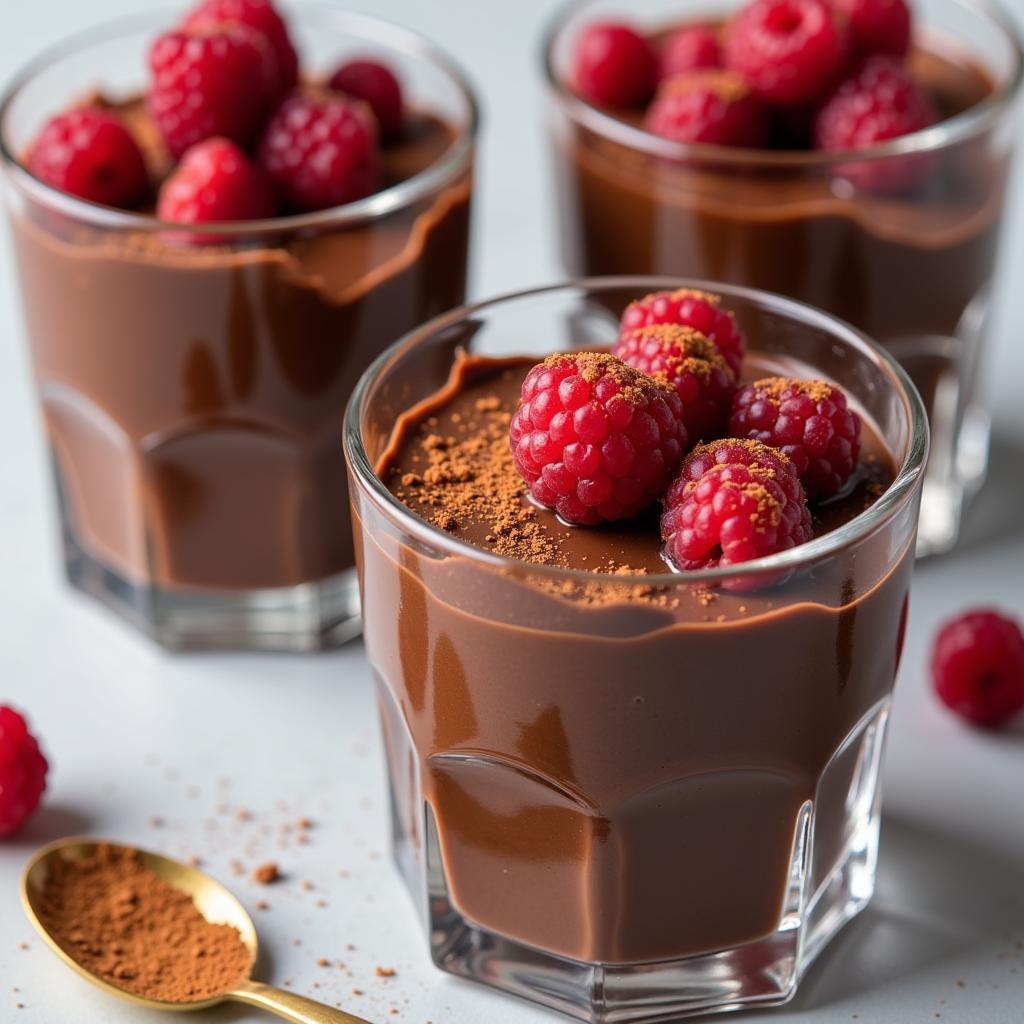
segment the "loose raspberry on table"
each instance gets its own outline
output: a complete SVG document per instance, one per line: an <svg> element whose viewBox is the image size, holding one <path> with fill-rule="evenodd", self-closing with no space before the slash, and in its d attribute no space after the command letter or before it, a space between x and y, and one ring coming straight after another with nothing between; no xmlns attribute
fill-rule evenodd
<svg viewBox="0 0 1024 1024"><path fill-rule="evenodd" d="M910 7L906 0L833 0L836 11L847 19L854 48L861 54L881 53L902 56L908 52L912 35L912 16Z"/></svg>
<svg viewBox="0 0 1024 1024"><path fill-rule="evenodd" d="M27 157L28 170L45 183L64 192L95 203L130 209L144 196L148 186L148 177L141 149L115 113L93 108L86 108L58 115L48 121L32 145Z"/></svg>
<svg viewBox="0 0 1024 1024"><path fill-rule="evenodd" d="M510 425L510 441L515 463L538 504L554 509L565 522L587 526L630 518L647 509L661 496L678 467L687 444L681 401L670 386L651 379L607 353L573 353L552 355L529 371L521 388L521 402Z"/></svg>
<svg viewBox="0 0 1024 1024"><path fill-rule="evenodd" d="M402 135L404 123L404 109L402 89L397 77L389 68L378 62L370 60L352 60L339 67L329 79L329 87L368 104L376 117L382 139L388 142L397 140Z"/></svg>
<svg viewBox="0 0 1024 1024"><path fill-rule="evenodd" d="M269 175L282 200L292 210L313 211L349 203L372 194L379 186L379 148L376 122L368 105L340 94L303 94L291 96L280 106L265 130L259 149L260 163Z"/></svg>
<svg viewBox="0 0 1024 1024"><path fill-rule="evenodd" d="M840 492L852 475L858 463L861 444L861 422L857 413L848 408L847 398L841 389L824 381L777 377L768 377L740 388L733 399L728 433L736 437L753 439L780 449L796 467L808 498L813 501L826 499Z"/></svg>
<svg viewBox="0 0 1024 1024"><path fill-rule="evenodd" d="M267 41L274 57L273 92L275 97L282 96L296 85L298 80L298 55L292 42L286 22L270 0L206 0L187 15L182 25L186 31L201 31L226 25L242 25L261 34Z"/></svg>
<svg viewBox="0 0 1024 1024"><path fill-rule="evenodd" d="M832 6L825 0L754 0L735 16L726 29L724 53L726 66L745 76L756 95L768 104L786 107L798 107L812 102L828 91L839 75L848 51L848 41Z"/></svg>
<svg viewBox="0 0 1024 1024"><path fill-rule="evenodd" d="M668 558L676 568L683 571L728 566L775 554L806 542L814 535L804 492L792 463L780 452L753 440L725 439L698 447L688 456L666 496L661 528Z"/></svg>
<svg viewBox="0 0 1024 1024"><path fill-rule="evenodd" d="M939 697L948 707L973 724L993 728L1001 725L1024 710L1024 634L1016 621L992 609L980 608L968 612L943 626L935 638L931 664L934 686Z"/></svg>
<svg viewBox="0 0 1024 1024"><path fill-rule="evenodd" d="M705 336L691 327L678 324L654 324L620 334L613 353L629 365L672 386L682 402L684 421L690 443L713 440L721 436L728 421L732 397L736 389L735 376L717 347Z"/></svg>
<svg viewBox="0 0 1024 1024"><path fill-rule="evenodd" d="M158 196L157 213L162 220L181 223L197 223L253 220L275 216L275 207L270 186L262 170L251 162L235 144L223 138L212 138L198 144L186 151L178 166L162 185Z"/></svg>
<svg viewBox="0 0 1024 1024"><path fill-rule="evenodd" d="M584 30L577 43L573 80L575 88L584 99L600 106L624 108L642 106L649 100L654 91L658 76L658 57L648 40L623 23L603 22L591 25Z"/></svg>
<svg viewBox="0 0 1024 1024"><path fill-rule="evenodd" d="M624 333L655 324L678 324L691 327L715 343L732 371L738 377L746 347L746 339L733 314L722 308L720 296L694 289L683 288L671 292L665 291L653 293L631 303L623 313L620 332Z"/></svg>
<svg viewBox="0 0 1024 1024"><path fill-rule="evenodd" d="M718 33L712 26L694 25L679 29L672 33L662 44L659 51L659 71L661 79L696 70L721 67L722 61L721 48Z"/></svg>
<svg viewBox="0 0 1024 1024"><path fill-rule="evenodd" d="M766 144L768 133L768 120L762 105L754 96L745 80L734 72L714 68L688 72L663 80L645 117L645 127L655 135L681 143L698 143L758 149Z"/></svg>
<svg viewBox="0 0 1024 1024"><path fill-rule="evenodd" d="M11 834L29 819L37 808L45 790L48 765L35 738L29 731L25 719L9 706L0 706L0 837Z"/></svg>
<svg viewBox="0 0 1024 1024"><path fill-rule="evenodd" d="M154 42L149 55L152 84L147 99L148 109L171 154L177 159L192 145L214 136L225 137L245 147L253 142L267 113L273 88L274 65L267 42L259 33L240 25L227 25L194 32L173 31L162 35Z"/></svg>

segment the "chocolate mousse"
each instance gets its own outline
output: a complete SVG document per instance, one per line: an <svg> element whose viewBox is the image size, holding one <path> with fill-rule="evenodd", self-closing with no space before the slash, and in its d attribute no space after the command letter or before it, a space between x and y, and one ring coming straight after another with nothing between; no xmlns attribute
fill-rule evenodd
<svg viewBox="0 0 1024 1024"><path fill-rule="evenodd" d="M509 427L531 359L459 357L447 385L403 416L376 465L380 480L411 513L488 556L431 555L418 540L395 541L358 515L367 649L378 679L401 857L426 847L430 874L442 871L444 894L461 920L494 935L571 960L620 965L669 961L765 939L781 927L810 805L815 807L811 892L847 857L855 825L846 808L857 797L877 734L892 685L899 655L912 556L906 540L894 551L882 536L761 589L687 584L684 572L667 581L656 509L629 522L574 528L529 500L509 449ZM894 453L866 420L859 468L843 493L815 508L814 533L819 537L850 523L888 488L895 474ZM753 378L786 369L784 362L754 353L747 357L743 374ZM436 837L441 867L428 859Z"/></svg>

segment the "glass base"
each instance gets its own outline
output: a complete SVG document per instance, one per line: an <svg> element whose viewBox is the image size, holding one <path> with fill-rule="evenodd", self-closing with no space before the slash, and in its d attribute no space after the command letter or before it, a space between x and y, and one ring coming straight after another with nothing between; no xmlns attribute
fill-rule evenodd
<svg viewBox="0 0 1024 1024"><path fill-rule="evenodd" d="M402 825L402 796L393 776L391 789L396 863L416 901L428 932L433 963L448 973L479 982L593 1024L654 1024L702 1014L782 1005L792 998L802 977L830 940L866 906L874 892L880 820L879 777L889 705L888 699L866 716L825 768L817 797L821 801L834 771L850 782L843 799L847 839L831 871L816 885L822 867L816 864L815 801L807 801L800 811L795 830L784 905L777 930L765 938L727 950L670 961L621 965L574 961L514 942L463 917L450 899L434 816L426 804L423 840ZM386 726L386 732L394 743L398 737Z"/></svg>
<svg viewBox="0 0 1024 1024"><path fill-rule="evenodd" d="M358 636L362 632L357 573L352 569L321 581L290 587L227 592L181 589L169 590L128 580L83 548L66 521L63 528L66 574L70 583L112 610L167 649L180 650L252 650L286 652L308 652L336 647Z"/></svg>

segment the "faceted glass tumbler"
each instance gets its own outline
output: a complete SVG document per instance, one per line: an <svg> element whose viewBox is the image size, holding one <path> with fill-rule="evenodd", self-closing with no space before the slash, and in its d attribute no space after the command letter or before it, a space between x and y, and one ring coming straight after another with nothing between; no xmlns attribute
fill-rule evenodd
<svg viewBox="0 0 1024 1024"><path fill-rule="evenodd" d="M899 364L853 329L800 303L740 288L666 279L597 279L500 298L441 317L411 334L377 361L357 388L347 414L345 436L362 593L366 650L376 680L389 775L395 859L424 921L437 966L592 1022L657 1021L705 1011L785 1003L821 949L870 899L874 885L879 821L879 769L891 696L902 646L927 440L924 406ZM684 286L720 291L760 355L838 382L893 455L896 480L865 513L808 544L734 569L629 577L526 564L470 546L414 516L394 498L375 471L399 415L443 388L459 349L492 357L611 346L623 307L639 294Z"/></svg>
<svg viewBox="0 0 1024 1024"><path fill-rule="evenodd" d="M569 88L577 39L586 24L623 17L652 34L688 21L723 22L741 5L737 0L580 0L562 5L544 45L552 152L558 199L562 259L570 275L669 274L720 280L779 293L819 307L853 324L889 350L909 373L928 407L933 441L921 512L919 554L942 553L955 545L966 501L982 486L988 462L990 419L982 379L993 311L992 288L997 268L1011 163L1019 131L1016 117L1024 67L1020 36L1012 19L984 0L918 0L913 4L919 43L990 90L988 99L926 131L856 153L738 149L673 143L584 102ZM934 59L919 51L912 60L919 75L938 75Z"/></svg>
<svg viewBox="0 0 1024 1024"><path fill-rule="evenodd" d="M379 193L337 209L243 224L192 225L186 234L149 216L94 205L51 189L25 171L20 161L45 119L103 88L103 100L128 101L144 88L146 49L169 22L166 12L131 18L69 42L32 62L9 88L0 111L0 125L11 227L37 388L51 451L68 579L168 647L307 650L335 645L359 633L360 621L344 469L339 458L344 407L360 374L385 347L418 324L464 301L476 116L475 100L460 73L425 40L398 27L326 5L311 5L294 15L292 27L308 73L324 75L348 54L373 54L397 70L417 127L386 158L398 167Z"/></svg>

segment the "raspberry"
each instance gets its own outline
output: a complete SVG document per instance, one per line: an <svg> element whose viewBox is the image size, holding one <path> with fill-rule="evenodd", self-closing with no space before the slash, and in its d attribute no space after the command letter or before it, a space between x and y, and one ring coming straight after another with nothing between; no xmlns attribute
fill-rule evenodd
<svg viewBox="0 0 1024 1024"><path fill-rule="evenodd" d="M656 53L647 40L624 23L603 22L591 25L582 34L577 45L574 80L576 89L583 98L594 104L610 107L637 107L647 103L654 91L658 74L658 61Z"/></svg>
<svg viewBox="0 0 1024 1024"><path fill-rule="evenodd" d="M653 134L681 143L704 143L725 146L758 148L764 145L767 137L767 119L760 103L753 96L745 80L733 72L714 69L705 69L674 76L663 81L646 115L645 126Z"/></svg>
<svg viewBox="0 0 1024 1024"><path fill-rule="evenodd" d="M659 55L660 78L664 79L678 74L703 69L721 67L721 49L717 32L710 26L696 25L682 28L674 32L662 45Z"/></svg>
<svg viewBox="0 0 1024 1024"><path fill-rule="evenodd" d="M975 609L944 625L935 639L931 665L934 685L939 697L946 705L971 723L986 727L998 727L1024 709L1024 636L1018 623L990 609Z"/></svg>
<svg viewBox="0 0 1024 1024"><path fill-rule="evenodd" d="M690 327L677 324L655 324L621 334L613 353L629 365L674 387L682 403L684 422L690 442L713 440L721 435L728 419L732 396L736 387L734 374L715 345L701 333Z"/></svg>
<svg viewBox="0 0 1024 1024"><path fill-rule="evenodd" d="M0 838L13 833L31 816L38 806L45 788L48 765L39 748L38 742L29 731L25 719L8 706L0 706Z"/></svg>
<svg viewBox="0 0 1024 1024"><path fill-rule="evenodd" d="M854 47L862 54L880 53L903 56L908 52L912 33L912 18L910 8L905 0L833 0L836 11L847 18Z"/></svg>
<svg viewBox="0 0 1024 1024"><path fill-rule="evenodd" d="M260 161L285 202L293 209L311 211L345 204L372 194L379 185L379 161L377 128L368 105L339 94L317 95L296 94L283 103L268 124L260 144Z"/></svg>
<svg viewBox="0 0 1024 1024"><path fill-rule="evenodd" d="M919 87L901 61L893 57L875 56L864 61L849 79L843 81L817 112L814 128L815 144L823 151L841 151L864 148L922 130L935 123L937 115L931 100ZM853 163L841 167L843 175L860 188L874 192L891 193L906 191L918 185L928 172L929 163L926 157L899 156L880 161Z"/></svg>
<svg viewBox="0 0 1024 1024"><path fill-rule="evenodd" d="M834 82L846 56L847 43L832 8L825 0L754 0L737 14L726 30L725 49L726 66L742 74L749 82L754 92L766 103L786 107L800 106L813 101L826 92Z"/></svg>
<svg viewBox="0 0 1024 1024"><path fill-rule="evenodd" d="M681 402L671 386L652 380L613 356L602 353L555 354L533 368L522 384L521 403L510 425L510 441L516 465L538 503L555 510L564 521L582 526L631 518L650 506L664 491L680 463L687 441Z"/></svg>
<svg viewBox="0 0 1024 1024"><path fill-rule="evenodd" d="M271 0L205 0L185 18L182 26L187 32L204 31L226 25L241 25L262 35L269 45L274 57L273 86L273 96L282 96L294 87L298 80L298 56L290 38L286 22L275 8Z"/></svg>
<svg viewBox="0 0 1024 1024"><path fill-rule="evenodd" d="M783 551L812 539L813 532L805 495L792 463L780 452L756 441L728 439L697 447L688 456L666 496L661 528L668 557L676 568L683 571L732 565Z"/></svg>
<svg viewBox="0 0 1024 1024"><path fill-rule="evenodd" d="M386 141L394 141L402 135L404 119L403 97L400 83L392 71L380 63L368 60L353 60L338 68L329 80L329 87L368 104L377 119L382 139Z"/></svg>
<svg viewBox="0 0 1024 1024"><path fill-rule="evenodd" d="M150 49L149 61L153 84L148 97L148 108L170 152L177 159L191 146L208 138L222 136L245 147L253 141L266 114L273 83L274 66L266 40L256 32L239 25L230 25L195 33L169 32L158 38Z"/></svg>
<svg viewBox="0 0 1024 1024"><path fill-rule="evenodd" d="M261 169L255 166L235 144L223 138L212 138L193 146L185 153L176 170L161 186L157 208L158 216L163 220L181 223L194 223L251 220L272 217L275 211L271 190Z"/></svg>
<svg viewBox="0 0 1024 1024"><path fill-rule="evenodd" d="M753 439L780 449L795 465L809 500L822 500L837 494L851 477L859 459L861 425L859 416L848 408L846 396L841 389L824 381L770 377L742 387L734 396L728 431L736 437Z"/></svg>
<svg viewBox="0 0 1024 1024"><path fill-rule="evenodd" d="M710 293L685 288L670 292L664 291L650 294L630 304L624 312L620 329L622 333L655 324L669 323L692 327L715 343L732 371L738 378L747 341L731 312L720 308L721 297Z"/></svg>
<svg viewBox="0 0 1024 1024"><path fill-rule="evenodd" d="M115 114L90 107L61 114L48 121L31 147L26 160L29 171L48 185L75 196L97 203L125 208L135 205L145 192L148 182L143 156L136 142Z"/></svg>

